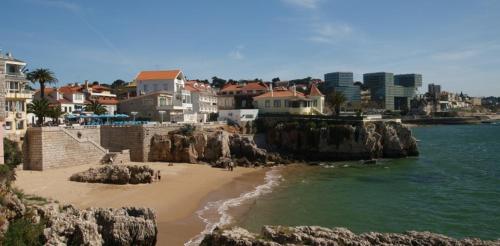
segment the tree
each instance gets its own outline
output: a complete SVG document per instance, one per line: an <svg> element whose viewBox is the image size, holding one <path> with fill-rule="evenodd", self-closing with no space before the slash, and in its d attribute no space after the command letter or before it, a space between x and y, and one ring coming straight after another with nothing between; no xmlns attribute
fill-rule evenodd
<svg viewBox="0 0 500 246"><path fill-rule="evenodd" d="M48 113L48 117L52 118L52 120L54 124L58 124L59 122L59 118L63 115L65 114L62 110L61 106L59 105L55 106L53 106L49 108Z"/></svg>
<svg viewBox="0 0 500 246"><path fill-rule="evenodd" d="M332 111L334 111L336 116L338 116L340 113L340 108L347 100L345 96L341 92L337 91L334 91L326 95L325 101Z"/></svg>
<svg viewBox="0 0 500 246"><path fill-rule="evenodd" d="M217 77L217 76L213 76L215 77L212 77L212 86L216 88L221 88L225 85L227 81L223 79Z"/></svg>
<svg viewBox="0 0 500 246"><path fill-rule="evenodd" d="M275 82L279 82L280 80L280 78L278 77L274 78L272 80L273 84Z"/></svg>
<svg viewBox="0 0 500 246"><path fill-rule="evenodd" d="M94 114L101 115L107 113L107 111L105 107L96 100L92 100L90 104L85 107L85 111L93 112Z"/></svg>
<svg viewBox="0 0 500 246"><path fill-rule="evenodd" d="M40 86L40 96L43 100L45 97L45 90L46 84L50 84L57 83L58 81L53 72L48 69L40 68L28 73L27 75L27 79L33 83L36 84L37 82Z"/></svg>
<svg viewBox="0 0 500 246"><path fill-rule="evenodd" d="M116 80L113 82L112 81L111 88L114 89L124 86L127 83L124 80L118 79Z"/></svg>
<svg viewBox="0 0 500 246"><path fill-rule="evenodd" d="M37 118L37 125L41 126L43 123L46 116L48 116L50 109L48 100L44 98L43 98L39 100L35 100L31 103L27 105L27 109L28 113L34 113Z"/></svg>

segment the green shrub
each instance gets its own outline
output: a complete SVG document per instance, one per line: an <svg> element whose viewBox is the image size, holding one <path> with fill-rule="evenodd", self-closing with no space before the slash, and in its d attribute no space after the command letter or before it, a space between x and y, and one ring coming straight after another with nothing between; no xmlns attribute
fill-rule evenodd
<svg viewBox="0 0 500 246"><path fill-rule="evenodd" d="M187 125L182 126L180 129L181 134L185 136L190 136L192 135L196 128L194 125L187 124Z"/></svg>
<svg viewBox="0 0 500 246"><path fill-rule="evenodd" d="M4 236L3 245L8 246L20 246L43 245L43 238L42 236L44 227L43 223L35 224L28 220L23 218L24 219L19 219L12 222L9 226L8 230Z"/></svg>
<svg viewBox="0 0 500 246"><path fill-rule="evenodd" d="M4 156L5 164L9 166L12 169L16 168L22 161L22 153L17 143L13 141L6 138L3 139L4 149Z"/></svg>

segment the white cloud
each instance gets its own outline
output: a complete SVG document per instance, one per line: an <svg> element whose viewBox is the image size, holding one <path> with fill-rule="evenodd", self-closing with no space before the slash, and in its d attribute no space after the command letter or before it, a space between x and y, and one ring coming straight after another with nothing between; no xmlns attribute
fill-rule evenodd
<svg viewBox="0 0 500 246"><path fill-rule="evenodd" d="M280 0L283 2L287 4L292 5L298 7L309 9L316 9L322 0Z"/></svg>
<svg viewBox="0 0 500 246"><path fill-rule="evenodd" d="M245 57L242 51L244 48L244 46L243 45L239 45L233 50L229 53L229 57L236 60L241 60L245 59Z"/></svg>
<svg viewBox="0 0 500 246"><path fill-rule="evenodd" d="M432 55L432 58L436 60L447 61L453 61L462 60L473 57L481 53L477 50L463 50L461 51L453 51L443 52Z"/></svg>
<svg viewBox="0 0 500 246"><path fill-rule="evenodd" d="M340 40L345 38L351 36L353 32L353 28L349 25L344 23L322 23L320 24L315 24L313 27L313 34L310 38L311 41L321 43L333 43Z"/></svg>

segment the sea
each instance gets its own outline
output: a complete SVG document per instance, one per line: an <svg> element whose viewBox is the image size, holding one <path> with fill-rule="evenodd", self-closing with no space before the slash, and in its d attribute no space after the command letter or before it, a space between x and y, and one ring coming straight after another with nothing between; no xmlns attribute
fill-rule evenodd
<svg viewBox="0 0 500 246"><path fill-rule="evenodd" d="M344 227L356 233L375 231L401 233L407 231L428 231L458 238L472 237L489 240L500 239L500 125L490 124L479 125L456 125L416 127L412 128L413 135L418 141L420 156L408 158L379 160L376 165L368 165L357 162L320 163L320 165L295 165L273 168L266 174L266 183L257 187L254 191L243 194L238 198L211 204L212 209L217 209L220 216L206 227L208 232L216 226L231 224L259 233L263 225L315 225L327 227ZM200 217L204 216L201 210Z"/></svg>

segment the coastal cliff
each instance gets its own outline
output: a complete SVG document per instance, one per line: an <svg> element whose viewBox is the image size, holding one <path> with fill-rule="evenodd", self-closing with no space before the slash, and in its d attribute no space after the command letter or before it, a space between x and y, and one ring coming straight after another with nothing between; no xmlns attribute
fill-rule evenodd
<svg viewBox="0 0 500 246"><path fill-rule="evenodd" d="M216 229L210 234L206 235L200 245L204 246L227 245L258 246L300 245L353 245L360 246L383 245L468 245L472 246L477 245L500 245L500 241L485 241L478 239L465 239L459 240L442 235L428 232L420 232L410 231L403 234L389 233L379 233L373 232L357 235L350 231L344 228L337 228L331 229L314 226L285 227L279 226L264 226L260 235L248 232L247 230L238 227L226 230Z"/></svg>
<svg viewBox="0 0 500 246"><path fill-rule="evenodd" d="M415 138L413 137L410 129L398 122L379 122L363 122L356 124L334 124L328 125L325 121L318 124L314 122L291 122L279 123L264 133L265 137L265 142L264 147L269 150L292 156L295 159L315 161L366 160L380 158L397 158L411 156L416 156L419 154Z"/></svg>

